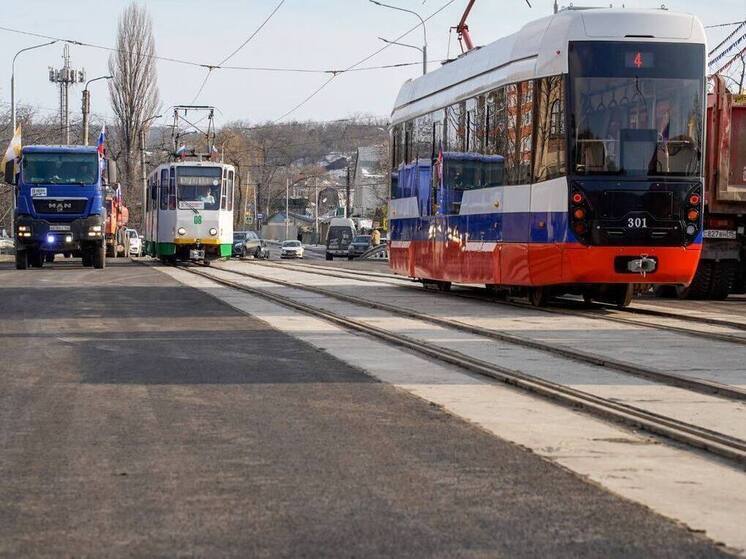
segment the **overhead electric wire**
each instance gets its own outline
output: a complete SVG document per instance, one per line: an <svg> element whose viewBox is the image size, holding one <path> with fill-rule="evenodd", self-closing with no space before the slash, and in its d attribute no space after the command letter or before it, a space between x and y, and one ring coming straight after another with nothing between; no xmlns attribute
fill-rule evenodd
<svg viewBox="0 0 746 559"><path fill-rule="evenodd" d="M419 23L397 37L389 43L387 43L369 55L339 72L334 74L311 93L306 98L276 119L272 122L278 122L282 120L299 109L315 97L335 79L342 74L351 71L358 66L366 62L402 39L454 3L456 0L449 0L442 6L423 20L423 23Z"/></svg>
<svg viewBox="0 0 746 559"><path fill-rule="evenodd" d="M746 21L739 24L730 34L708 53L708 56L712 56L716 52L731 39L746 25Z"/></svg>
<svg viewBox="0 0 746 559"><path fill-rule="evenodd" d="M289 73L306 73L329 74L340 73L344 70L334 69L312 68L232 66L222 66L159 55L150 55L142 53L135 53L131 51L78 40L32 32L0 26L0 31L2 31L67 43L78 46L128 54L138 54L143 57L156 60L212 70L222 69L240 71L272 72ZM421 62L394 64L355 69L355 71L363 71L395 68L421 64Z"/></svg>
<svg viewBox="0 0 746 559"><path fill-rule="evenodd" d="M723 27L727 27L737 25L744 23L744 21L739 21L737 22L733 22L717 24L709 25L710 26L705 26L705 29L719 28Z"/></svg>
<svg viewBox="0 0 746 559"><path fill-rule="evenodd" d="M229 60L249 43L261 30L270 20L280 8L284 4L285 0L281 0L274 9L255 31L237 48L217 65L221 66Z"/></svg>

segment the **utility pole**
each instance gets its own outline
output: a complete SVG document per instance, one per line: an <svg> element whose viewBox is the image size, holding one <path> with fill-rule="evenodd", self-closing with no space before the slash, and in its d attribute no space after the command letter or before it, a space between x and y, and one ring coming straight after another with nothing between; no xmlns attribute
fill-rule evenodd
<svg viewBox="0 0 746 559"><path fill-rule="evenodd" d="M60 70L49 67L49 80L50 82L59 84L60 94L59 93L60 105L60 130L61 144L70 145L69 111L69 88L71 84L81 83L85 82L85 69L76 70L70 67L70 62L69 45L65 44L63 51L63 66Z"/></svg>
<svg viewBox="0 0 746 559"><path fill-rule="evenodd" d="M140 133L140 158L142 181L143 202L142 203L142 230L145 231L146 227L147 190L147 175L145 158L146 150L146 130L149 123L153 120L160 118L162 115L153 115L143 121Z"/></svg>
<svg viewBox="0 0 746 559"><path fill-rule="evenodd" d="M290 181L288 176L286 179L286 201L285 224L285 237L284 241L288 239L289 231L289 185Z"/></svg>
<svg viewBox="0 0 746 559"><path fill-rule="evenodd" d="M113 76L107 75L95 78L86 82L82 95L82 106L83 128L83 145L88 146L89 144L89 135L90 113L90 93L88 89L89 84L96 81L104 79L112 79Z"/></svg>
<svg viewBox="0 0 746 559"><path fill-rule="evenodd" d="M346 177L345 200L345 218L349 218L351 214L350 201L351 203L350 196L351 179L350 172L350 166L348 162L347 169Z"/></svg>
<svg viewBox="0 0 746 559"><path fill-rule="evenodd" d="M314 240L314 244L318 244L319 230L319 200L318 181L318 177L314 177L315 201L315 221Z"/></svg>

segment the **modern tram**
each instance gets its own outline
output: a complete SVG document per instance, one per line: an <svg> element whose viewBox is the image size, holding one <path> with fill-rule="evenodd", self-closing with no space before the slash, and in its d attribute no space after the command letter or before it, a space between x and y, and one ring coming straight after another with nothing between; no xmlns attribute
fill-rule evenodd
<svg viewBox="0 0 746 559"><path fill-rule="evenodd" d="M520 31L484 47L470 51L433 72L402 85L392 115L390 225L390 265L393 271L446 290L452 283L479 284L526 293L534 305L544 305L552 295L571 293L624 306L631 300L633 283L686 285L692 280L700 256L702 237L706 46L703 25L693 16L661 10L569 9L525 25Z"/></svg>
<svg viewBox="0 0 746 559"><path fill-rule="evenodd" d="M162 164L148 176L145 228L145 253L164 262L174 262L178 260L196 260L208 263L218 258L231 256L233 240L233 201L235 178L235 168L231 165L210 161L181 161Z"/></svg>

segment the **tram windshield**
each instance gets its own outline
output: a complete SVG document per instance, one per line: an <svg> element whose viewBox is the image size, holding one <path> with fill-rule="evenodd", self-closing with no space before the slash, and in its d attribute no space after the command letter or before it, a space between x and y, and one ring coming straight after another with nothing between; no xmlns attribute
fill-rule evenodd
<svg viewBox="0 0 746 559"><path fill-rule="evenodd" d="M222 172L220 167L177 167L177 193L179 205L179 209L216 210L220 207L221 178Z"/></svg>
<svg viewBox="0 0 746 559"><path fill-rule="evenodd" d="M609 43L576 42L570 45L570 99L571 107L570 134L575 174L588 175L659 176L696 177L702 175L702 156L704 100L704 46L695 44Z"/></svg>

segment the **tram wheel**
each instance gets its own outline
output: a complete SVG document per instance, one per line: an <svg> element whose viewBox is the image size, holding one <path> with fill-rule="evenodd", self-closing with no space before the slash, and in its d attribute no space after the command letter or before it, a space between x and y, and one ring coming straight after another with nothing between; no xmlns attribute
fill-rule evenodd
<svg viewBox="0 0 746 559"><path fill-rule="evenodd" d="M548 288L544 287L535 287L530 289L529 294L529 300L531 304L535 307L543 307L547 305L550 299L550 293Z"/></svg>

